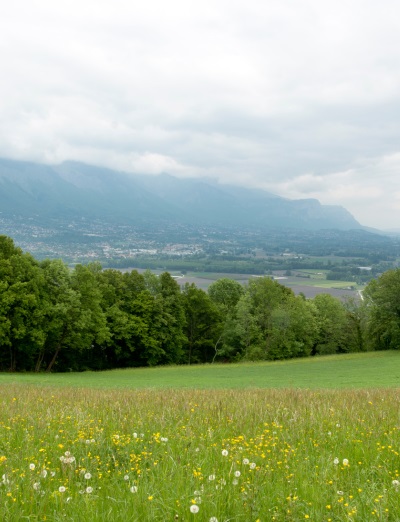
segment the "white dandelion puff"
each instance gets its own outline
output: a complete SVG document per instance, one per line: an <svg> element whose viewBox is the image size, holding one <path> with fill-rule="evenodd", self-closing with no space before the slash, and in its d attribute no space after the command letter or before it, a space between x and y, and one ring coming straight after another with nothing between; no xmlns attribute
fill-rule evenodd
<svg viewBox="0 0 400 522"><path fill-rule="evenodd" d="M194 514L198 513L199 511L199 506L195 504L194 504L190 506L190 512Z"/></svg>

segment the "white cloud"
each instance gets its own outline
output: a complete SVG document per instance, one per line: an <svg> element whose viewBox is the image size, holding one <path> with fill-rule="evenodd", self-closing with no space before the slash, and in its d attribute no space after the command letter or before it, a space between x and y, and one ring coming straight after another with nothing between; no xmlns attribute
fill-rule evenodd
<svg viewBox="0 0 400 522"><path fill-rule="evenodd" d="M335 2L276 0L261 2L254 0L205 0L201 2L149 0L145 2L126 0L93 0L61 2L46 0L17 0L4 4L0 21L0 152L2 156L48 162L75 159L130 171L137 170L151 174L164 171L181 176L214 176L222 181L263 187L289 197L317 197L324 203L344 204L364 224L389 227L399 216L397 193L400 149L400 45L400 5L394 0L387 0L380 4L372 0L339 1Z"/></svg>

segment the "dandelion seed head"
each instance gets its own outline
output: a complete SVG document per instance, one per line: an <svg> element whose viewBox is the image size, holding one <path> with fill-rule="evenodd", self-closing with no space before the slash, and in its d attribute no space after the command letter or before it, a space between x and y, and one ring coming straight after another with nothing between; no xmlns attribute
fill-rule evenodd
<svg viewBox="0 0 400 522"><path fill-rule="evenodd" d="M35 470L35 466L36 467L34 463L30 463L29 465L29 469L31 470Z"/></svg>
<svg viewBox="0 0 400 522"><path fill-rule="evenodd" d="M190 507L190 512L194 514L198 513L199 511L199 506L195 504L192 504Z"/></svg>
<svg viewBox="0 0 400 522"><path fill-rule="evenodd" d="M234 472L234 476L236 477L240 477L241 476L241 472L238 470Z"/></svg>
<svg viewBox="0 0 400 522"><path fill-rule="evenodd" d="M64 493L66 490L65 486L60 486L58 490L60 493Z"/></svg>
<svg viewBox="0 0 400 522"><path fill-rule="evenodd" d="M87 472L86 474L85 472L84 478L87 480L91 479L92 476L91 473Z"/></svg>
<svg viewBox="0 0 400 522"><path fill-rule="evenodd" d="M222 456L228 456L228 450L224 449L223 449L221 453L222 453Z"/></svg>
<svg viewBox="0 0 400 522"><path fill-rule="evenodd" d="M248 460L250 459L244 458L242 462L244 466L245 465L249 465L250 461Z"/></svg>
<svg viewBox="0 0 400 522"><path fill-rule="evenodd" d="M87 492L85 493L91 494L93 492L93 488L91 486L87 486L85 491Z"/></svg>

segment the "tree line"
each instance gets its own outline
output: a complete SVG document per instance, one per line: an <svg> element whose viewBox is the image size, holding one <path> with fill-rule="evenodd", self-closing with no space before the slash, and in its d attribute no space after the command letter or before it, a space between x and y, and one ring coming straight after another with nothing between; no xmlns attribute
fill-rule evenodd
<svg viewBox="0 0 400 522"><path fill-rule="evenodd" d="M47 259L39 261L16 246L11 238L0 235L0 371L76 371L173 364L211 363L215 361L282 359L314 355L385 349L397 349L400 345L400 269L389 270L366 286L362 300L341 301L327 294L321 294L310 300L266 276L254 278L245 286L227 278L215 281L206 292L190 283L180 287L176 280L167 272L157 276L148 271L142 274L134 271L124 273L115 269L103 269L98 262L69 268L62 260Z"/></svg>

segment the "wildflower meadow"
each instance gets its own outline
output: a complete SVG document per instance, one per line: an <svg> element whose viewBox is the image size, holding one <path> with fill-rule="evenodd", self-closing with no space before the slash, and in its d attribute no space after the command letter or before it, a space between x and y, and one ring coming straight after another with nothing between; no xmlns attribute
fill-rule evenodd
<svg viewBox="0 0 400 522"><path fill-rule="evenodd" d="M318 522L387 520L400 521L400 398L396 389L315 391L288 389L198 390L192 389L110 390L11 384L1 386L0 437L0 519L6 521L165 521L248 522L313 520Z"/></svg>

